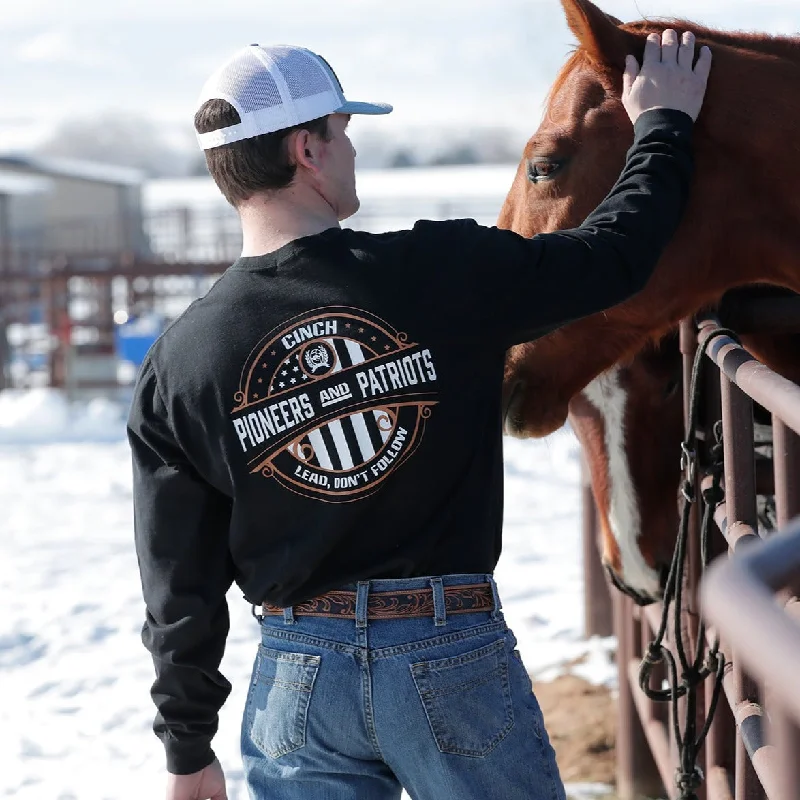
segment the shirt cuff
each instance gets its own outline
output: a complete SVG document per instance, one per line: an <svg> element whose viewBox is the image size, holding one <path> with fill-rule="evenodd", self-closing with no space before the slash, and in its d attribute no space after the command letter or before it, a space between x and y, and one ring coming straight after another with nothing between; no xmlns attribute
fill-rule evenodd
<svg viewBox="0 0 800 800"><path fill-rule="evenodd" d="M177 775L188 775L201 771L215 760L216 756L209 745L203 745L196 742L185 743L172 739L165 744L166 752L167 772Z"/></svg>
<svg viewBox="0 0 800 800"><path fill-rule="evenodd" d="M675 109L658 108L645 111L639 116L634 125L635 141L638 141L651 132L659 131L674 137L690 137L694 126L694 122L689 114Z"/></svg>

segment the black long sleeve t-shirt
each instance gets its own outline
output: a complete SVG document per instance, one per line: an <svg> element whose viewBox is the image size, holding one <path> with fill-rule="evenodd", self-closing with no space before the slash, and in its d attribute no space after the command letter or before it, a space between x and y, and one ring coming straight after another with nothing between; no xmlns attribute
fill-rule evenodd
<svg viewBox="0 0 800 800"><path fill-rule="evenodd" d="M146 609L143 640L153 657L157 676L151 692L158 711L154 729L166 746L168 770L181 775L200 770L214 759L210 744L230 685L219 671L229 625L225 594L235 580L249 602L291 605L355 580L493 571L500 555L503 495L501 385L506 347L623 301L644 286L685 207L693 169L690 118L679 111L657 110L640 116L624 170L609 196L580 228L528 238L467 220L418 223L410 230L378 235L337 228L293 241L268 255L238 259L204 297L193 303L153 346L139 374L128 424L134 471L135 538Z"/></svg>

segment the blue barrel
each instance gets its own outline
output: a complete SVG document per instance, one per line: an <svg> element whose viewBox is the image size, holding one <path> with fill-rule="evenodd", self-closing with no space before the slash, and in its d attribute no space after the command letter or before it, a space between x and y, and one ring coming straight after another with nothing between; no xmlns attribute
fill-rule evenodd
<svg viewBox="0 0 800 800"><path fill-rule="evenodd" d="M147 314L137 317L132 317L127 322L115 326L115 339L117 355L120 360L131 363L137 367L141 366L149 349L163 331L165 326L165 319L159 314Z"/></svg>

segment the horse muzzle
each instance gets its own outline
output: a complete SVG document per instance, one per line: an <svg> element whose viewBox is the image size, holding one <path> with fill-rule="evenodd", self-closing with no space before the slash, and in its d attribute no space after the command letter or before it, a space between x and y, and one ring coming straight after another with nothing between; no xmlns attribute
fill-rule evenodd
<svg viewBox="0 0 800 800"><path fill-rule="evenodd" d="M661 600L661 596L654 596L648 593L641 592L625 584L609 564L605 564L604 566L610 581L616 589L632 599L637 605L642 606L650 605ZM660 582L663 590L666 580L665 570L661 570Z"/></svg>

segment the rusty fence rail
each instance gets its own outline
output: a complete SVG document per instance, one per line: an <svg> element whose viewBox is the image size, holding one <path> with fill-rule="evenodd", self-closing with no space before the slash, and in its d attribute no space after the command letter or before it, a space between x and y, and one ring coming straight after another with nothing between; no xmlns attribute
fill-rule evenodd
<svg viewBox="0 0 800 800"><path fill-rule="evenodd" d="M786 531L757 546L749 548L727 563L719 562L712 567L702 584L703 606L708 617L717 627L749 671L760 683L762 694L769 696L771 740L780 780L775 790L775 796L791 800L800 800L800 604L794 596L783 608L776 599L776 592L795 591L800 581L800 520Z"/></svg>
<svg viewBox="0 0 800 800"><path fill-rule="evenodd" d="M725 456L725 499L715 513L716 530L712 530L711 556L730 555L709 579L710 619L719 626L726 663L724 691L699 761L705 780L698 794L701 800L800 800L800 605L794 595L800 590L800 522L787 533L780 532L800 513L800 387L760 363L732 338L718 335L719 321L711 316L696 326L687 319L681 325L681 349L684 361L685 408L688 417L690 372L698 344L713 336L706 355L718 369L706 369L704 422L698 438L710 448L713 422L721 418ZM628 598L613 590L614 631L618 639L619 690L617 744L617 790L621 800L678 795L674 780L678 755L666 704L650 701L638 686L639 663L661 620L662 604L639 608ZM692 510L689 569L681 627L696 640L701 613L699 588L702 575L697 508ZM753 409L755 401L772 416L772 459L756 465ZM758 494L773 497L777 532L769 533L759 526ZM602 607L607 601L604 587L599 587L588 547L584 550L587 586ZM740 308L756 329L769 321L770 304L759 301L757 308ZM587 633L603 633L603 613L595 608L591 619L587 616ZM783 309L778 326L781 332L800 331L800 313L793 323ZM699 725L710 704L711 685L708 681L698 706ZM597 533L591 516L584 520L584 536L593 541ZM651 685L657 686L667 675L653 673ZM593 512L590 499L585 496L584 509ZM698 491L705 477L701 470L697 477Z"/></svg>

